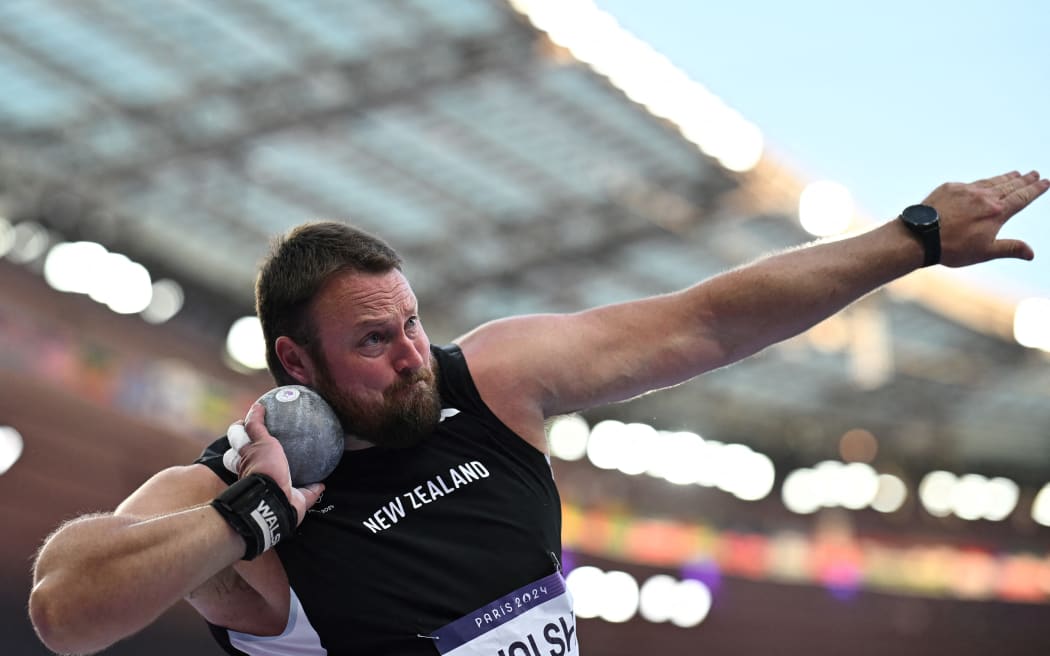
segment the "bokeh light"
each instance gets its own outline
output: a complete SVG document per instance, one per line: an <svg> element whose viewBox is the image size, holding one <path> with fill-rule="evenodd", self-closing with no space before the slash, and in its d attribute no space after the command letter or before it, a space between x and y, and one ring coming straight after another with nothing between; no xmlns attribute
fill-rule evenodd
<svg viewBox="0 0 1050 656"><path fill-rule="evenodd" d="M808 184L799 195L799 219L803 229L815 236L825 237L842 233L850 227L854 213L854 205L852 197L848 189L839 183L825 180Z"/></svg>
<svg viewBox="0 0 1050 656"><path fill-rule="evenodd" d="M226 350L229 357L238 365L254 370L261 370L266 368L266 362L265 343L261 326L256 316L246 316L238 319L233 323L228 333L226 343Z"/></svg>
<svg viewBox="0 0 1050 656"><path fill-rule="evenodd" d="M24 449L24 441L21 434L14 428L9 426L0 426L0 475L6 473L20 458Z"/></svg>
<svg viewBox="0 0 1050 656"><path fill-rule="evenodd" d="M1015 309L1013 329L1015 340L1023 346L1050 352L1050 299L1044 298L1028 298L1019 302Z"/></svg>

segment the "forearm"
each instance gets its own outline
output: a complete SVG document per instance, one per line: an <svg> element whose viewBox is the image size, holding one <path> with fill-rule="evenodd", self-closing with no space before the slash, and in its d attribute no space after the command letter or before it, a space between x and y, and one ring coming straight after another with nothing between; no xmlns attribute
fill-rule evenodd
<svg viewBox="0 0 1050 656"><path fill-rule="evenodd" d="M923 248L899 222L890 222L870 231L844 240L818 244L774 255L742 268L725 273L683 292L703 314L702 323L712 342L718 345L720 365L729 364L780 341L799 334L868 293L916 269L923 261Z"/></svg>
<svg viewBox="0 0 1050 656"><path fill-rule="evenodd" d="M244 555L244 542L210 506L205 505L147 520L118 515L104 515L77 520L63 527L48 540L39 554L34 573L34 586L30 599L30 614L41 638L49 648L59 652L90 652L99 650L144 628L183 597Z"/></svg>

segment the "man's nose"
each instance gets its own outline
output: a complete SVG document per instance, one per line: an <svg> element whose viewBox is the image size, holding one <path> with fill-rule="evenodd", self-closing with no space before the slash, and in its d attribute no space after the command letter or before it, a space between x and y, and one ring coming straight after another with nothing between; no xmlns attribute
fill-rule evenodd
<svg viewBox="0 0 1050 656"><path fill-rule="evenodd" d="M393 364L395 370L400 374L407 373L411 373L421 368L425 364L425 360L413 341L403 334L397 340L395 348L395 358Z"/></svg>

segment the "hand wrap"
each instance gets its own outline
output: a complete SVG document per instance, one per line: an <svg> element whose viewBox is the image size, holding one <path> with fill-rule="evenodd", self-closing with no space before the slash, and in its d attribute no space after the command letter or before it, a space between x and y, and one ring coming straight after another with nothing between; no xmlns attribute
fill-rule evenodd
<svg viewBox="0 0 1050 656"><path fill-rule="evenodd" d="M244 560L251 560L274 546L283 539L291 539L298 521L298 514L275 481L267 475L255 473L237 481L215 499L211 504L236 532L244 538L246 545Z"/></svg>

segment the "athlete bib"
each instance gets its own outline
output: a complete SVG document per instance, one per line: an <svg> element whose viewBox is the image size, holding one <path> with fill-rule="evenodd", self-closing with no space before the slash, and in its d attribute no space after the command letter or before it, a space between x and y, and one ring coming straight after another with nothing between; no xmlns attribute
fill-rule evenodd
<svg viewBox="0 0 1050 656"><path fill-rule="evenodd" d="M578 654L575 620L571 595L560 572L555 573L520 588L435 631L432 635L439 654L447 656L563 656Z"/></svg>

